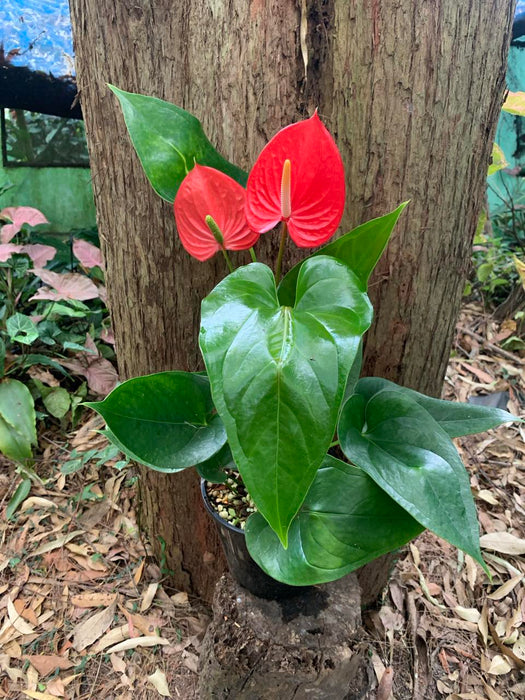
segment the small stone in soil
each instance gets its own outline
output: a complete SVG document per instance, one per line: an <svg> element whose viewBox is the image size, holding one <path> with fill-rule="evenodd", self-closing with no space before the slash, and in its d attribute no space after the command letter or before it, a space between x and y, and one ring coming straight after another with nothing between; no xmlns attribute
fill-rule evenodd
<svg viewBox="0 0 525 700"><path fill-rule="evenodd" d="M206 491L211 504L221 518L233 525L244 529L245 522L251 513L257 510L242 481L242 479L238 473L230 471L231 476L227 479L226 483L220 484L206 483Z"/></svg>

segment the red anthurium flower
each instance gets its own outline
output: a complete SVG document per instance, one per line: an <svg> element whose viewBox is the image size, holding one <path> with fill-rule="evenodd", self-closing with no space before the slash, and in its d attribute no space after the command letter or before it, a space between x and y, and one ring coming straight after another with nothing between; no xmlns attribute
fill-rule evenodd
<svg viewBox="0 0 525 700"><path fill-rule="evenodd" d="M209 167L196 164L180 185L174 203L174 210L177 227L184 248L194 257L201 261L207 260L222 248L228 250L243 250L252 247L260 235L251 230L246 220L245 209L245 201L246 193L243 187L224 173Z"/></svg>
<svg viewBox="0 0 525 700"><path fill-rule="evenodd" d="M260 154L248 178L246 214L250 227L260 233L267 232L281 221L286 221L291 238L300 247L315 247L327 241L337 229L343 213L345 198L345 184L343 163L336 144L316 113L311 118L284 128L274 136Z"/></svg>

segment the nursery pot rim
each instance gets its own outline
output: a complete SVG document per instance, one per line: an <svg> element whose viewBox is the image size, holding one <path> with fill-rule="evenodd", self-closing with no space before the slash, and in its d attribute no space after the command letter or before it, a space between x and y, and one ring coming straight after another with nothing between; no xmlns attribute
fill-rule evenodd
<svg viewBox="0 0 525 700"><path fill-rule="evenodd" d="M221 517L217 511L213 507L210 500L206 490L206 483L212 483L201 477L200 483L201 493L204 503L206 509L212 516L216 520L223 526L232 531L241 534L245 535L245 531L243 529L233 525Z"/></svg>

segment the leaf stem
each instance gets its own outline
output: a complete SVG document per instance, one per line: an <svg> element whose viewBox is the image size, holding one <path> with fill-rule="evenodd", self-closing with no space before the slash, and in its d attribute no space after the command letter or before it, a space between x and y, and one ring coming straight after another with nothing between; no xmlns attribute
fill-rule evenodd
<svg viewBox="0 0 525 700"><path fill-rule="evenodd" d="M282 263L283 256L288 234L287 225L285 221L283 223L281 237L276 266L276 274L275 272L276 285L278 285L281 277Z"/></svg>
<svg viewBox="0 0 525 700"><path fill-rule="evenodd" d="M257 262L257 259L253 245L249 250L251 256L252 262Z"/></svg>
<svg viewBox="0 0 525 700"><path fill-rule="evenodd" d="M221 249L229 269L229 270L231 274L234 270L231 260L225 248L222 247Z"/></svg>
<svg viewBox="0 0 525 700"><path fill-rule="evenodd" d="M330 448L334 447L339 446L340 443L339 440L336 440L330 444Z"/></svg>

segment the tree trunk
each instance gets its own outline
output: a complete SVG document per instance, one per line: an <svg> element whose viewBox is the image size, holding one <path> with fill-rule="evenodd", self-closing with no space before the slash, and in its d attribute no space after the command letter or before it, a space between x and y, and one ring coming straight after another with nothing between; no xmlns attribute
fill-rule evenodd
<svg viewBox="0 0 525 700"><path fill-rule="evenodd" d="M315 107L337 140L347 171L348 203L342 230L392 209L404 199L412 199L371 286L377 317L366 344L366 370L436 395L440 392L463 286L495 125L502 99L506 56L514 5L504 0L429 3L425 0L349 2L345 0L195 0L190 3L154 0L71 0L78 78L91 156L100 230L107 264L108 288L121 374L126 377L171 368L194 370L201 366L196 342L200 301L224 272L222 259L201 265L184 253L176 236L171 209L153 194L133 152L119 109L105 83L170 100L199 116L210 139L227 158L248 169L263 145L280 127L311 114ZM188 474L165 477L149 472L141 481L143 521L155 545L160 537L166 544L167 566L175 571L174 583L209 598L210 586L222 566L216 539L196 507L196 478ZM276 236L267 235L258 247L266 255L276 250ZM289 250L288 263L301 256Z"/></svg>

